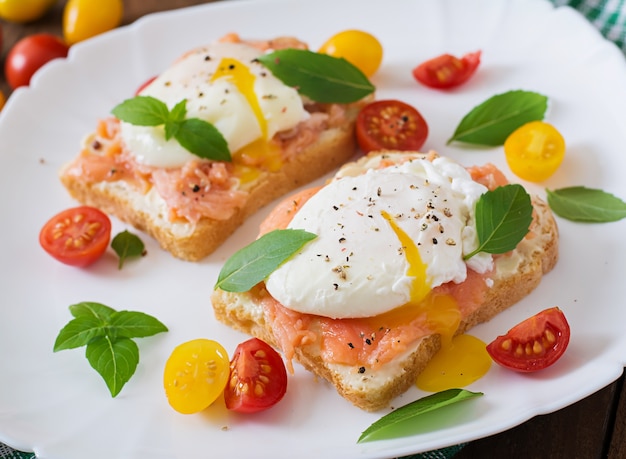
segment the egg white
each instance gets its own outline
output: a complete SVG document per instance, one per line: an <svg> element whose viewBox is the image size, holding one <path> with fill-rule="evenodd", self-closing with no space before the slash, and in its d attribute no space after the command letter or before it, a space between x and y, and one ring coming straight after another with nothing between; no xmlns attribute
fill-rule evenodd
<svg viewBox="0 0 626 459"><path fill-rule="evenodd" d="M267 127L266 138L270 139L278 132L290 130L308 117L301 97L295 89L285 85L255 59L263 53L259 50L243 43L214 43L185 54L141 91L140 95L154 97L162 101L171 109L182 100L186 100L187 118L198 118L213 124L225 138L231 154L258 139L263 137L264 133L259 121L248 101L231 78L223 77L211 80L223 58L232 58L245 65L254 76L254 92ZM174 139L166 140L163 126L152 127L138 126L121 122L121 136L126 146L139 163L159 167L179 167L196 157L185 149Z"/></svg>
<svg viewBox="0 0 626 459"><path fill-rule="evenodd" d="M427 265L425 282L431 289L446 282L461 282L466 279L468 266L462 257L477 246L474 222L474 203L487 189L474 181L462 166L446 158L437 158L432 162L425 159L412 160L399 165L352 176L345 176L326 185L298 211L288 227L313 232L318 236L268 277L266 287L275 299L290 309L335 318L369 317L389 311L410 301L415 278L407 275L410 262L407 258L406 250L382 212L386 212L417 246L422 262ZM482 253L474 257L472 268L482 273L491 268L492 260L490 255Z"/></svg>

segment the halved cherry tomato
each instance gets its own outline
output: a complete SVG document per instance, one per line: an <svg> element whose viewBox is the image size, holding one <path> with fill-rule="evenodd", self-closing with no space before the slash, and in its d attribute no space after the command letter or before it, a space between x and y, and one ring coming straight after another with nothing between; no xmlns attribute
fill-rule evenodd
<svg viewBox="0 0 626 459"><path fill-rule="evenodd" d="M428 135L428 125L420 113L413 107L398 100L379 100L366 105L360 112L357 118L356 132L358 144L364 153L376 150L392 150L417 151L422 147Z"/></svg>
<svg viewBox="0 0 626 459"><path fill-rule="evenodd" d="M564 353L568 345L570 337L570 327L562 311L557 306L540 312L533 316L523 321L508 331L506 335L499 336L487 346L487 350L496 363L504 367L521 372L531 372L543 369L555 363Z"/></svg>
<svg viewBox="0 0 626 459"><path fill-rule="evenodd" d="M522 179L534 182L540 182L550 177L559 167L564 159L565 151L565 141L559 131L553 126L542 121L534 121L523 125L510 134L503 145L507 162L512 172Z"/></svg>
<svg viewBox="0 0 626 459"><path fill-rule="evenodd" d="M264 410L273 406L283 398L287 388L287 375L284 363L281 356L269 345L263 341L256 338L252 338L238 345L230 363L230 380L224 392L225 400L227 408L234 411L246 413L252 413Z"/></svg>
<svg viewBox="0 0 626 459"><path fill-rule="evenodd" d="M481 51L469 53L460 58L461 59L449 54L444 54L424 62L413 69L413 75L416 80L425 85L433 88L444 89L460 85L467 81L475 72L480 62Z"/></svg>
<svg viewBox="0 0 626 459"><path fill-rule="evenodd" d="M73 266L84 267L90 265L100 258L107 248L111 233L111 223L107 215L95 208L87 206L82 206L64 210L53 217L44 225L40 232L39 239L40 244L45 251L60 262Z"/></svg>
<svg viewBox="0 0 626 459"><path fill-rule="evenodd" d="M369 33L364 31L351 29L340 32L334 35L325 42L318 51L321 53L343 58L361 70L368 77L372 76L378 69L382 63L383 53L382 45L376 37Z"/></svg>
<svg viewBox="0 0 626 459"><path fill-rule="evenodd" d="M28 86L32 76L39 68L53 59L67 57L69 47L59 38L53 35L45 33L41 33L25 37L18 41L11 49L6 57L5 66L5 74L8 82L12 89L23 86Z"/></svg>
<svg viewBox="0 0 626 459"><path fill-rule="evenodd" d="M163 383L168 401L172 408L183 414L190 414L202 411L214 402L222 393L228 381L229 373L229 360L227 352L221 344L212 340L201 338L182 343L175 348L166 362L164 370Z"/></svg>

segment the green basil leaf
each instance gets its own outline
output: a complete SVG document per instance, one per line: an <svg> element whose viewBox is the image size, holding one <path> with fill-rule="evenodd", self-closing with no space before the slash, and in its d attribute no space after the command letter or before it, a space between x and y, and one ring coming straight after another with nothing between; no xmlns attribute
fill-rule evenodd
<svg viewBox="0 0 626 459"><path fill-rule="evenodd" d="M473 252L464 256L465 260L480 252L485 252L493 254L500 254L513 250L528 232L532 219L533 208L530 197L522 185L516 184L509 184L484 193L476 203L475 216L479 247Z"/></svg>
<svg viewBox="0 0 626 459"><path fill-rule="evenodd" d="M374 92L375 88L365 75L357 68L344 59L335 57L306 50L290 49L284 49L261 56L257 59L286 85L296 88L302 94L317 102L326 103L348 103L355 102Z"/></svg>
<svg viewBox="0 0 626 459"><path fill-rule="evenodd" d="M53 351L56 352L62 350L71 349L84 346L90 343L93 339L106 335L106 330L102 327L102 322L98 317L83 315L72 320L62 328L57 337L54 344Z"/></svg>
<svg viewBox="0 0 626 459"><path fill-rule="evenodd" d="M75 319L71 320L60 332L56 339L54 346L54 351L86 346L86 356L92 366L104 379L114 398L134 373L139 361L139 353L137 345L131 338L151 336L161 332L168 331L166 326L153 317L141 312L125 311L118 311L99 303L84 302L69 306L70 310Z"/></svg>
<svg viewBox="0 0 626 459"><path fill-rule="evenodd" d="M134 125L143 126L158 126L164 124L169 118L169 111L167 105L163 102L151 96L137 96L124 101L112 110L112 114L121 120Z"/></svg>
<svg viewBox="0 0 626 459"><path fill-rule="evenodd" d="M165 140L175 138L181 146L196 156L206 159L220 161L231 161L231 157L227 142L221 133L212 124L197 118L184 119L187 113L185 99L176 104L170 112L165 103L151 96L135 96L134 98L126 100L114 108L111 112L119 119L134 125L154 127L164 125Z"/></svg>
<svg viewBox="0 0 626 459"><path fill-rule="evenodd" d="M114 309L102 304L94 302L82 302L72 305L70 305L69 309L71 314L75 317L79 317L86 316L95 317L100 320L103 324L107 322L115 311Z"/></svg>
<svg viewBox="0 0 626 459"><path fill-rule="evenodd" d="M447 144L457 141L478 145L493 146L503 145L507 137L516 129L529 122L543 119L547 109L548 97L534 92L520 90L516 90L494 96L473 109L461 120L452 137L448 140Z"/></svg>
<svg viewBox="0 0 626 459"><path fill-rule="evenodd" d="M111 242L111 246L118 256L119 258L118 269L122 269L125 260L130 257L138 257L143 255L145 250L145 246L142 240L136 235L125 230L116 235Z"/></svg>
<svg viewBox="0 0 626 459"><path fill-rule="evenodd" d="M402 430L403 425L413 422L418 416L423 416L427 413L432 412L446 406L483 395L481 392L473 392L462 389L451 389L433 394L417 400L401 407L384 416L375 422L363 432L357 441L359 443L376 440L396 438L404 434Z"/></svg>
<svg viewBox="0 0 626 459"><path fill-rule="evenodd" d="M192 153L202 158L223 161L230 161L231 157L227 143L222 134L211 124L205 121L195 118L191 118L181 122L178 129L174 135L177 141L186 149Z"/></svg>
<svg viewBox="0 0 626 459"><path fill-rule="evenodd" d="M235 253L226 261L219 274L215 287L230 292L244 292L251 289L255 285L266 278L284 262L292 256L308 242L317 237L316 235L303 230L291 229L284 229L271 231Z"/></svg>
<svg viewBox="0 0 626 459"><path fill-rule="evenodd" d="M130 379L134 373L139 362L139 350L136 343L132 340L128 338L121 338L114 341L109 336L104 336L88 344L86 350L86 356L91 366L101 375L110 391L112 397L116 397L124 386Z"/></svg>
<svg viewBox="0 0 626 459"><path fill-rule="evenodd" d="M546 189L548 203L553 212L563 218L573 221L579 222L596 223L613 222L626 218L626 202L611 194L599 189L594 189L581 186L574 186L551 191Z"/></svg>
<svg viewBox="0 0 626 459"><path fill-rule="evenodd" d="M136 338L152 336L159 333L168 331L167 327L154 317L141 312L129 311L120 311L113 314L109 323L109 329L112 335L116 337Z"/></svg>
<svg viewBox="0 0 626 459"><path fill-rule="evenodd" d="M173 122L180 122L184 120L187 113L186 104L187 100L185 98L174 106L170 112L168 119Z"/></svg>

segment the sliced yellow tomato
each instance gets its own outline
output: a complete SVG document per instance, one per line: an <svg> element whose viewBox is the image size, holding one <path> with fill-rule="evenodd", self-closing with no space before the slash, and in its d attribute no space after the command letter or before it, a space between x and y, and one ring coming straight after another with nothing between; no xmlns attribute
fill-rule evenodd
<svg viewBox="0 0 626 459"><path fill-rule="evenodd" d="M69 45L79 42L115 28L120 25L123 17L123 4L122 0L69 0L65 5L63 17L63 34L66 41Z"/></svg>
<svg viewBox="0 0 626 459"><path fill-rule="evenodd" d="M371 34L364 31L351 29L339 33L333 36L326 41L319 50L320 53L327 54L336 57L342 57L362 71L368 77L372 76L378 69L382 63L383 55L383 47L377 38Z"/></svg>
<svg viewBox="0 0 626 459"><path fill-rule="evenodd" d="M169 404L177 411L184 414L190 414L202 411L214 402L223 392L229 379L230 369L230 361L227 352L222 345L215 341L201 338L189 341L181 344L175 348L165 364L163 382Z"/></svg>
<svg viewBox="0 0 626 459"><path fill-rule="evenodd" d="M565 153L565 142L563 137L555 127L543 121L533 121L522 126L513 132L505 141L504 149L507 162L512 172L522 179L534 182L540 182L545 180L555 173L563 161Z"/></svg>
<svg viewBox="0 0 626 459"><path fill-rule="evenodd" d="M22 23L26 23L34 21L42 17L46 12L50 10L57 0L0 0L0 18L11 22Z"/></svg>

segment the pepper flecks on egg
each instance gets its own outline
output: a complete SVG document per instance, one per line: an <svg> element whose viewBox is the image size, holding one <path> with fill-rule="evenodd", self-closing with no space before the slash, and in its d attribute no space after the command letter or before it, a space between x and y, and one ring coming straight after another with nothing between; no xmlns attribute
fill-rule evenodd
<svg viewBox="0 0 626 459"><path fill-rule="evenodd" d="M305 203L295 215L289 226L319 235L298 254L288 260L267 278L266 286L271 295L284 306L297 311L335 318L350 317L367 317L381 314L421 298L433 288L446 282L462 282L467 274L467 266L463 260L464 238L468 233L466 226L472 219L474 203L487 189L472 180L465 168L449 159L437 158L433 162L418 159L389 168L371 169L365 174L345 175L327 185ZM345 269L332 269L344 264L349 265L346 279L342 279ZM328 255L334 262L329 265L319 254Z"/></svg>
<svg viewBox="0 0 626 459"><path fill-rule="evenodd" d="M262 78L260 74L266 71L264 66L249 63L263 53L259 49L242 43L215 43L184 55L142 91L142 95L151 96L164 102L170 109L182 100L186 100L187 118L200 118L215 126L227 142L229 151L234 154L245 148L267 150L270 146L269 140L278 132L290 130L309 116L302 99L295 89L287 86L269 73ZM121 123L121 137L140 164L161 167L178 167L195 158L187 151L177 142L165 139L161 127L137 126Z"/></svg>

